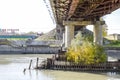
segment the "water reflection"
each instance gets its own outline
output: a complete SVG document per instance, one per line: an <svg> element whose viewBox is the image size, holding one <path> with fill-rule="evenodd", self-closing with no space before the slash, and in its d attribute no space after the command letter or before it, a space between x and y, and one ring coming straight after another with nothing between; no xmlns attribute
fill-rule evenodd
<svg viewBox="0 0 120 80"><path fill-rule="evenodd" d="M35 63L36 59L36 57L44 58L49 57L51 57L51 55L41 55L36 54L32 55L33 54L29 55L31 54L27 55L0 55L0 80L120 80L120 73L113 72L103 73L94 73L78 72L63 71L43 70L35 70L33 69L35 64L33 64L32 65L32 69L30 70L28 70L29 62L31 58L33 61L33 63ZM24 73L23 71L25 67L26 69L26 70Z"/></svg>

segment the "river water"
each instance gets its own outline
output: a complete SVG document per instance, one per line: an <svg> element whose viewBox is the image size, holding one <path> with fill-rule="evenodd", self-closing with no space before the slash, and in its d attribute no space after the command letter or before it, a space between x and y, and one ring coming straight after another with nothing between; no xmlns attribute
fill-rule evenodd
<svg viewBox="0 0 120 80"><path fill-rule="evenodd" d="M95 73L79 72L64 71L48 70L35 70L33 69L35 65L36 59L36 57L39 57L41 59L48 58L46 57L50 57L53 55L37 54L16 54L18 55L13 54L7 55L9 54L0 54L0 80L120 80L120 73L113 72L103 73ZM33 61L32 65L31 70L28 70L29 64L29 63L32 58ZM23 71L25 67L27 69L24 73Z"/></svg>

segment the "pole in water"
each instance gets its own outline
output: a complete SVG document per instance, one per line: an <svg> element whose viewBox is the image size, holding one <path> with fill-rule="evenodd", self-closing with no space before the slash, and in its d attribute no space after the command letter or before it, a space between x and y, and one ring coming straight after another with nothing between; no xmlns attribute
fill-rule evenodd
<svg viewBox="0 0 120 80"><path fill-rule="evenodd" d="M36 69L38 69L38 64L39 58L37 57L36 65Z"/></svg>
<svg viewBox="0 0 120 80"><path fill-rule="evenodd" d="M31 69L32 59L30 60L29 69L28 67L29 71Z"/></svg>
<svg viewBox="0 0 120 80"><path fill-rule="evenodd" d="M25 67L23 71L25 74L26 69Z"/></svg>

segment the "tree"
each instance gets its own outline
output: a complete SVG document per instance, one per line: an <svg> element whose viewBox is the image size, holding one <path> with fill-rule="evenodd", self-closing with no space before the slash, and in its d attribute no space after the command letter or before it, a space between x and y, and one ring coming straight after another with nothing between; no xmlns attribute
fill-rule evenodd
<svg viewBox="0 0 120 80"><path fill-rule="evenodd" d="M108 34L107 29L107 25L105 23L102 27L102 33L103 37L107 36L107 32Z"/></svg>
<svg viewBox="0 0 120 80"><path fill-rule="evenodd" d="M67 54L66 52L67 60L72 61L76 63L91 64L105 62L107 58L106 59L106 55L103 47L99 45L95 45L91 42L87 40L85 40L84 36L83 38L80 32L76 35L75 39L73 39L71 45L68 49L68 50Z"/></svg>

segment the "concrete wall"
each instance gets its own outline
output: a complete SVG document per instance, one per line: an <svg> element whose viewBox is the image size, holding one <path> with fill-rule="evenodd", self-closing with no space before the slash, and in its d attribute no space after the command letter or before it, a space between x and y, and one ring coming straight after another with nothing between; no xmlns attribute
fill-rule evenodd
<svg viewBox="0 0 120 80"><path fill-rule="evenodd" d="M62 40L56 40L52 41L33 41L30 43L26 45L61 45L62 44Z"/></svg>
<svg viewBox="0 0 120 80"><path fill-rule="evenodd" d="M58 47L52 47L46 46L32 47L20 47L16 48L11 46L5 45L0 45L0 53L4 53L2 54L7 53L17 53L15 54L20 53L34 53L32 54L39 53L58 53L58 51L62 48Z"/></svg>
<svg viewBox="0 0 120 80"><path fill-rule="evenodd" d="M24 53L52 53L50 54L54 53L58 53L58 52L60 49L60 47L28 47L24 48Z"/></svg>
<svg viewBox="0 0 120 80"><path fill-rule="evenodd" d="M0 53L4 54L5 53L12 53L10 54L15 53L23 53L23 48L17 48L6 45L0 45Z"/></svg>
<svg viewBox="0 0 120 80"><path fill-rule="evenodd" d="M120 60L120 50L106 50L107 55L108 57L108 61L116 61Z"/></svg>

